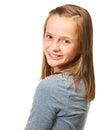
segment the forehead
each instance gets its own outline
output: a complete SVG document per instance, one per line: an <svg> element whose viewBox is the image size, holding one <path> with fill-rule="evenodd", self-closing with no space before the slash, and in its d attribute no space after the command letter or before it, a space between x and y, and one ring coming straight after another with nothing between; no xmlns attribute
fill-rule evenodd
<svg viewBox="0 0 100 130"><path fill-rule="evenodd" d="M61 35L62 36L63 35L67 35L71 37L74 37L76 40L77 36L77 32L76 34L77 27L76 25L77 25L75 20L74 20L71 18L63 16L55 15L51 15L53 16L50 16L47 22L46 27L46 31L53 34L60 36Z"/></svg>

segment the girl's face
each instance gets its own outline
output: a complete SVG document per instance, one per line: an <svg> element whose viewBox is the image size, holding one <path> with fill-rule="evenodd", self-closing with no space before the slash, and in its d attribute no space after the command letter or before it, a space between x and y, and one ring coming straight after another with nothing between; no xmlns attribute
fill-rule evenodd
<svg viewBox="0 0 100 130"><path fill-rule="evenodd" d="M47 22L46 29L44 36L43 43L43 50L45 55L47 59L48 64L52 67L54 68L54 72L59 72L57 71L62 70L60 68L65 65L72 61L74 59L78 52L78 44L76 29L76 25L75 21L71 18L62 17L58 15L54 15L50 17Z"/></svg>

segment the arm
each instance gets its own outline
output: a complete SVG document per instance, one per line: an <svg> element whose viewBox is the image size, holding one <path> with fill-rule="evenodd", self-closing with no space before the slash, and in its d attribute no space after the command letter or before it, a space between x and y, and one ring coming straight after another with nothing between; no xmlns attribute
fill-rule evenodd
<svg viewBox="0 0 100 130"><path fill-rule="evenodd" d="M51 130L52 127L56 116L56 110L53 104L54 102L54 98L52 98L52 94L51 90L49 86L50 86L50 84L48 85L44 83L40 83L37 88L36 91L34 98L34 101L33 102L31 111L30 116L27 123L25 130Z"/></svg>

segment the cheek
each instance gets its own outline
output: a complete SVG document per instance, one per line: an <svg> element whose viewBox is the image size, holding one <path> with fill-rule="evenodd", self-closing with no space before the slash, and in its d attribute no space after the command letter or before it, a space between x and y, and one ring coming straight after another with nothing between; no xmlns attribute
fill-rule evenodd
<svg viewBox="0 0 100 130"><path fill-rule="evenodd" d="M46 45L43 41L43 50L45 50L46 46Z"/></svg>
<svg viewBox="0 0 100 130"><path fill-rule="evenodd" d="M43 50L47 49L49 46L47 42L43 41Z"/></svg>
<svg viewBox="0 0 100 130"><path fill-rule="evenodd" d="M77 48L75 47L71 47L64 50L64 55L68 58L69 58L73 59L77 54Z"/></svg>

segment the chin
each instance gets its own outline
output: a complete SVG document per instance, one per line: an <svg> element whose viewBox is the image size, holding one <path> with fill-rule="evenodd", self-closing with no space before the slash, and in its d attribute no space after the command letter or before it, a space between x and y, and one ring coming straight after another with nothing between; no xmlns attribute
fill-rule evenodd
<svg viewBox="0 0 100 130"><path fill-rule="evenodd" d="M54 67L58 66L56 65L49 64L49 66L54 68Z"/></svg>

